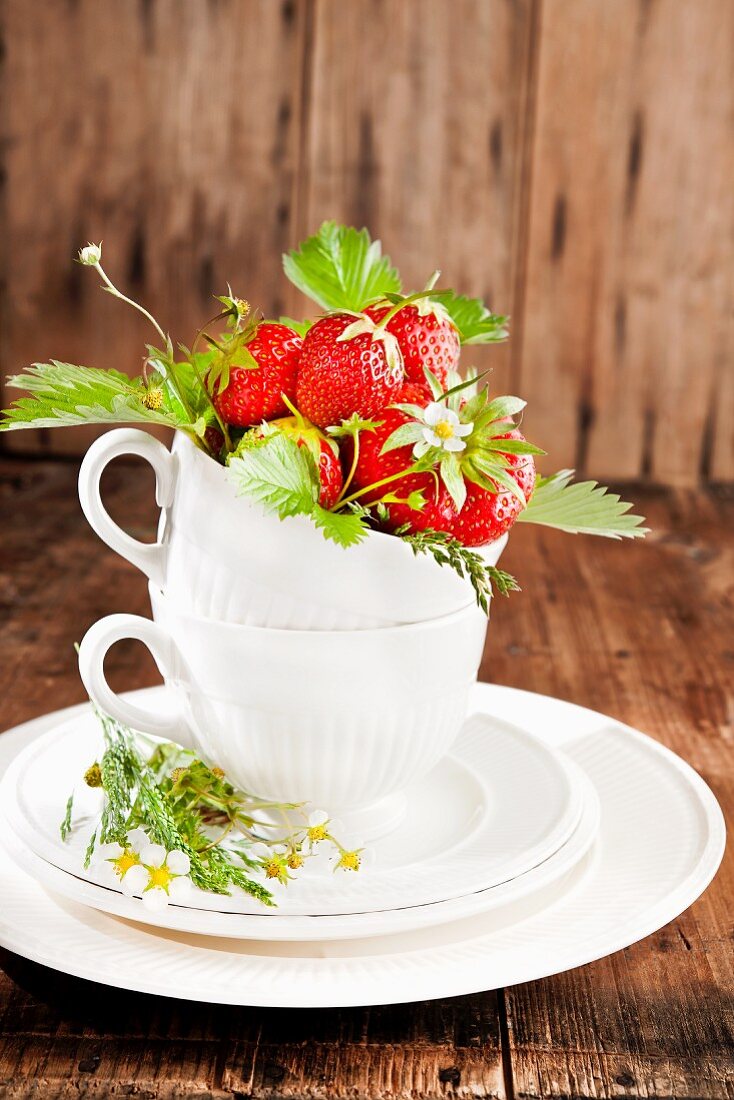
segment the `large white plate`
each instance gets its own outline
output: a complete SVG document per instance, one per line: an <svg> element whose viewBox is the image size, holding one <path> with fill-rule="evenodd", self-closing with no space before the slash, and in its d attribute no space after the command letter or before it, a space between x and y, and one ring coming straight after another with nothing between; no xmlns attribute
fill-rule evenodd
<svg viewBox="0 0 734 1100"><path fill-rule="evenodd" d="M467 721L450 756L406 791L407 813L401 825L373 843L374 863L357 873L305 869L286 889L276 889L277 910L264 911L269 922L286 915L321 916L382 911L422 906L472 894L511 880L544 862L564 845L581 819L583 789L572 781L566 758L529 732L479 713ZM100 792L87 788L80 778L101 749L100 727L90 710L81 717L61 724L37 739L11 764L0 785L0 804L15 833L36 855L64 871L91 882L98 881L99 870L83 868L84 854L98 815ZM182 907L263 917L264 906L238 889L229 898L196 890ZM75 787L75 809L81 821L65 844L60 838L59 825L71 787Z"/></svg>
<svg viewBox="0 0 734 1100"><path fill-rule="evenodd" d="M496 912L496 927L515 919L520 904L534 909L547 908L574 888L591 863L591 849L598 833L600 810L595 789L581 769L569 763L574 782L583 793L583 808L580 821L569 840L553 855L537 867L506 883L459 898L430 905L328 916L279 915L274 920L272 910L263 909L254 915L182 907L172 904L160 911L147 910L138 898L125 896L115 889L73 875L40 858L17 835L0 808L0 843L17 864L48 889L69 899L127 919L171 930L240 939L293 940L307 941L372 937L422 928L482 913Z"/></svg>
<svg viewBox="0 0 734 1100"><path fill-rule="evenodd" d="M639 940L678 915L705 889L721 861L725 839L723 816L709 788L684 761L640 733L593 712L529 693L481 685L475 694L476 707L529 728L543 728L549 741L563 747L591 778L601 801L601 828L595 863L572 895L545 912L519 914L515 923L500 929L492 928L492 918L479 916L415 932L361 940L282 944L228 940L147 929L71 902L55 900L0 852L0 943L8 949L65 972L115 986L188 999L265 1006L314 1007L393 1003L457 995L531 980L586 963ZM35 736L59 720L57 715L30 724L0 738L0 761L6 764Z"/></svg>

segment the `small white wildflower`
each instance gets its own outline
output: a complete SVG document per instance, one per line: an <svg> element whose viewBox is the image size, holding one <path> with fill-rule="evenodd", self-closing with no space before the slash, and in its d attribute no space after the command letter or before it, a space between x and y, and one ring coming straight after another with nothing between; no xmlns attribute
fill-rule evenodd
<svg viewBox="0 0 734 1100"><path fill-rule="evenodd" d="M358 848L352 849L340 848L337 861L334 867L334 871L340 870L351 871L359 871L371 865L375 859L375 854L373 849L369 848Z"/></svg>
<svg viewBox="0 0 734 1100"><path fill-rule="evenodd" d="M423 439L415 444L413 452L415 457L420 458L433 447L449 452L458 452L466 448L464 438L472 432L474 424L461 422L457 413L441 402L432 402L425 408L423 416Z"/></svg>
<svg viewBox="0 0 734 1100"><path fill-rule="evenodd" d="M101 244L88 243L87 245L79 250L78 257L78 262L84 265L93 266L99 265L101 258Z"/></svg>
<svg viewBox="0 0 734 1100"><path fill-rule="evenodd" d="M332 828L332 824L327 813L321 810L317 810L310 813L308 817L307 832L307 839L312 846L321 841L326 840Z"/></svg>
<svg viewBox="0 0 734 1100"><path fill-rule="evenodd" d="M94 853L93 864L110 885L115 885L128 895L139 892L141 879L140 872L145 874L141 859L141 851L150 843L144 829L136 828L127 835L125 844L109 843L99 845Z"/></svg>
<svg viewBox="0 0 734 1100"><path fill-rule="evenodd" d="M141 889L134 891L141 894L143 903L149 910L160 910L171 901L182 901L190 894L192 884L188 874L190 867L190 860L187 854L179 850L166 851L164 846L157 844L149 844L140 852L140 861L146 877Z"/></svg>

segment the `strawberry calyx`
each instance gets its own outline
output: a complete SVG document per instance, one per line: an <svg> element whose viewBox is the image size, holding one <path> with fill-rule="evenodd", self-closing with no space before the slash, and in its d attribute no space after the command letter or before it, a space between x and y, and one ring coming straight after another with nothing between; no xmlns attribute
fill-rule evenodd
<svg viewBox="0 0 734 1100"><path fill-rule="evenodd" d="M392 406L409 418L388 437L381 450L382 454L411 445L414 460L409 473L423 472L428 468L435 470L450 496L458 513L466 501L468 481L493 494L504 490L515 496L523 508L527 503L525 495L510 471L525 456L541 455L546 452L519 436L515 419L525 407L525 401L513 396L502 396L490 399L486 386L466 397L466 391L475 386L475 379L466 380L444 392L435 377L426 372L434 400L423 406L412 402L396 404Z"/></svg>
<svg viewBox="0 0 734 1100"><path fill-rule="evenodd" d="M261 316L257 312L239 327L239 321L235 319L235 326L232 331L225 334L218 340L203 332L203 338L214 352L207 376L207 383L212 393L220 393L229 386L230 372L233 367L248 370L260 370L260 364L248 349L248 345L252 342L262 321ZM249 303L244 303L249 313Z"/></svg>
<svg viewBox="0 0 734 1100"><path fill-rule="evenodd" d="M407 295L403 295L399 293L388 293L381 299L371 305L369 309L376 310L388 306L388 311L378 320L378 326L386 328L390 322L397 314L408 306L414 306L419 316L423 318L433 316L438 322L447 324L456 329L456 325L445 306L439 301L431 297L437 281L440 276L440 271L435 270L423 290Z"/></svg>
<svg viewBox="0 0 734 1100"><path fill-rule="evenodd" d="M382 323L377 323L365 313L354 315L356 319L344 329L336 339L338 343L344 343L361 335L369 334L373 342L381 342L384 348L386 361L390 376L397 384L403 376L404 370L402 354L396 337L391 333L387 331Z"/></svg>
<svg viewBox="0 0 734 1100"><path fill-rule="evenodd" d="M340 457L338 447L334 440L324 433L301 413L286 394L281 394L282 400L290 412L290 416L279 418L268 423L279 429L297 442L306 446L317 464L324 446L328 447L336 458Z"/></svg>

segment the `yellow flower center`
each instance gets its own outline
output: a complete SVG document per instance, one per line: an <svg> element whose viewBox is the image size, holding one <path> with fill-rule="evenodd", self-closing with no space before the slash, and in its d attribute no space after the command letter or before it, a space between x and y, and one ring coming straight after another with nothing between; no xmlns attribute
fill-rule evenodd
<svg viewBox="0 0 734 1100"><path fill-rule="evenodd" d="M275 860L270 860L265 866L265 873L268 878L279 878L281 871L279 863Z"/></svg>
<svg viewBox="0 0 734 1100"><path fill-rule="evenodd" d="M452 438L455 434L453 425L448 420L441 420L435 425L434 429L435 433L440 439L445 440Z"/></svg>
<svg viewBox="0 0 734 1100"><path fill-rule="evenodd" d="M124 877L128 870L140 862L138 855L133 851L129 849L125 849L123 853L116 859L111 861L115 871L120 878Z"/></svg>
<svg viewBox="0 0 734 1100"><path fill-rule="evenodd" d="M294 852L289 855L287 862L289 867L294 870L302 867L304 861L302 856L298 852Z"/></svg>
<svg viewBox="0 0 734 1100"><path fill-rule="evenodd" d="M349 870L358 871L360 866L360 858L359 853L355 851L343 852L339 861L339 866Z"/></svg>
<svg viewBox="0 0 734 1100"><path fill-rule="evenodd" d="M308 837L311 842L316 842L324 840L327 838L327 832L326 823L309 827L308 832Z"/></svg>
<svg viewBox="0 0 734 1100"><path fill-rule="evenodd" d="M167 891L167 889L173 877L167 867L164 865L160 867L150 869L149 874L149 884L151 888L158 887Z"/></svg>

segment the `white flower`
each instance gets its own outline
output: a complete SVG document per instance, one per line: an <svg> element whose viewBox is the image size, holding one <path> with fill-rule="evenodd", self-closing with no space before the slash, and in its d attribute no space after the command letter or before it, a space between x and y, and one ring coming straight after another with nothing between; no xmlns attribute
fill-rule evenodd
<svg viewBox="0 0 734 1100"><path fill-rule="evenodd" d="M449 452L459 452L467 446L463 439L473 431L473 423L464 424L460 420L458 414L441 402L432 402L425 408L423 416L423 439L415 444L413 453L416 458L421 458L430 448L436 448Z"/></svg>
<svg viewBox="0 0 734 1100"><path fill-rule="evenodd" d="M324 810L315 810L309 814L307 821L307 838L311 847L318 843L327 839L335 824L329 820L329 816Z"/></svg>
<svg viewBox="0 0 734 1100"><path fill-rule="evenodd" d="M357 848L351 849L343 848L339 850L337 862L334 867L334 871L340 870L357 872L364 869L372 864L375 859L375 854L373 849L369 848Z"/></svg>
<svg viewBox="0 0 734 1100"><path fill-rule="evenodd" d="M190 868L189 855L177 849L167 852L164 846L157 844L149 844L140 853L141 865L147 876L142 892L142 900L147 909L158 910L163 908L171 901L182 901L189 895L192 883L188 875Z"/></svg>
<svg viewBox="0 0 734 1100"><path fill-rule="evenodd" d="M126 844L108 843L98 846L93 857L95 867L110 884L117 886L126 894L131 895L141 890L140 882L144 880L145 870L142 866L141 851L150 843L144 830L138 828L131 831L126 838Z"/></svg>
<svg viewBox="0 0 734 1100"><path fill-rule="evenodd" d="M101 260L101 244L95 244L89 243L78 251L78 262L84 265L97 266Z"/></svg>

